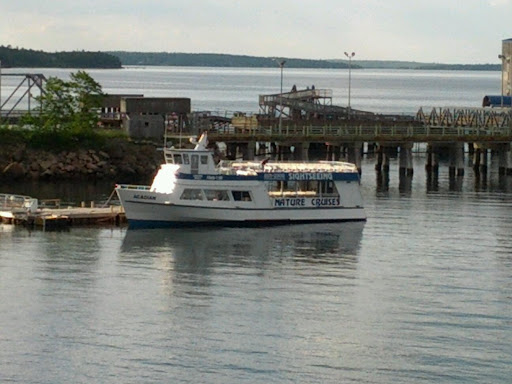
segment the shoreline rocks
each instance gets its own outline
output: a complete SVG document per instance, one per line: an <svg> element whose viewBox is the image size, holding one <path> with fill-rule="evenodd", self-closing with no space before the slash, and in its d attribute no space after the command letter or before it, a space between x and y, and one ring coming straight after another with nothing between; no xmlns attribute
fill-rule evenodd
<svg viewBox="0 0 512 384"><path fill-rule="evenodd" d="M49 181L58 180L89 179L93 180L110 179L120 183L132 182L138 180L152 178L163 161L163 154L157 150L157 146L152 144L139 144L115 140L101 150L79 149L75 151L63 151L59 153L26 148L24 144L8 146L0 149L0 181L19 180L45 180Z"/></svg>

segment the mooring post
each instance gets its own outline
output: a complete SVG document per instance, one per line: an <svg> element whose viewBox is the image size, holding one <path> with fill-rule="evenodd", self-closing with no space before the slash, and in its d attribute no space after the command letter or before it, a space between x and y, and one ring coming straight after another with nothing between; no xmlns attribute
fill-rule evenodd
<svg viewBox="0 0 512 384"><path fill-rule="evenodd" d="M379 145L377 148L377 153L376 160L375 169L377 172L381 172L382 171L383 155L383 147Z"/></svg>
<svg viewBox="0 0 512 384"><path fill-rule="evenodd" d="M389 148L385 148L383 151L383 155L382 170L385 172L389 172L390 168L389 158L390 160L389 152Z"/></svg>
<svg viewBox="0 0 512 384"><path fill-rule="evenodd" d="M433 154L433 173L438 174L439 170L439 153L436 151L434 151Z"/></svg>
<svg viewBox="0 0 512 384"><path fill-rule="evenodd" d="M464 174L464 144L459 144L457 145L456 146L456 167L457 171L456 172L457 176L463 176Z"/></svg>
<svg viewBox="0 0 512 384"><path fill-rule="evenodd" d="M449 151L449 173L450 177L454 177L455 175L460 176L464 176L464 146L459 143L455 143L450 146Z"/></svg>
<svg viewBox="0 0 512 384"><path fill-rule="evenodd" d="M412 143L404 143L400 145L399 160L400 165L399 166L399 171L400 175L406 175L410 176L413 174L412 155Z"/></svg>
<svg viewBox="0 0 512 384"><path fill-rule="evenodd" d="M301 143L297 143L294 147L294 158L295 160L304 161L308 161L309 159L309 149L310 143L308 142L303 142Z"/></svg>
<svg viewBox="0 0 512 384"><path fill-rule="evenodd" d="M427 145L426 152L426 163L425 168L427 173L431 173L432 172L433 164L432 166L433 158L433 149L432 144L428 143Z"/></svg>
<svg viewBox="0 0 512 384"><path fill-rule="evenodd" d="M488 150L486 149L481 148L480 151L480 171L483 173L487 173L488 165Z"/></svg>
<svg viewBox="0 0 512 384"><path fill-rule="evenodd" d="M474 148L473 157L473 166L474 170L478 172L480 168L480 158L481 160L480 151L481 151L480 148L476 147Z"/></svg>
<svg viewBox="0 0 512 384"><path fill-rule="evenodd" d="M408 148L406 154L407 160L406 158L407 163L406 167L406 172L407 176L413 176L414 171L413 166L413 165L412 144L411 142L411 148Z"/></svg>
<svg viewBox="0 0 512 384"><path fill-rule="evenodd" d="M253 141L249 141L249 142L241 144L240 147L242 154L243 160L254 160L256 143Z"/></svg>
<svg viewBox="0 0 512 384"><path fill-rule="evenodd" d="M512 175L512 151L510 150L508 151L507 152L507 167L506 174L508 175Z"/></svg>
<svg viewBox="0 0 512 384"><path fill-rule="evenodd" d="M503 144L498 146L498 152L499 174L504 176L507 172L508 164L508 155L510 151L510 144L506 143L508 144Z"/></svg>
<svg viewBox="0 0 512 384"><path fill-rule="evenodd" d="M361 165L362 162L361 157L361 143L359 142L354 142L347 148L347 152L348 162L355 164L358 169L359 174L361 174L362 170Z"/></svg>

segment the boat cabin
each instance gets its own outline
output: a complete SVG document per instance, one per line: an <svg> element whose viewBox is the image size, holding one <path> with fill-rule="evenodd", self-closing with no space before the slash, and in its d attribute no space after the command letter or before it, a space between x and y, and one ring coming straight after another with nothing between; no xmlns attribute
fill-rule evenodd
<svg viewBox="0 0 512 384"><path fill-rule="evenodd" d="M188 174L212 174L216 173L215 169L216 167L213 156L213 152L211 150L181 149L171 149L165 149L165 160L167 164L172 164L179 165L180 172Z"/></svg>

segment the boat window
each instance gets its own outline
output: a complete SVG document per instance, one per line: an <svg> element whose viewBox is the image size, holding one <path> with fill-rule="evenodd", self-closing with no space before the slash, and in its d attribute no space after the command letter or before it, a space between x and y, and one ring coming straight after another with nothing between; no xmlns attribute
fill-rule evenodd
<svg viewBox="0 0 512 384"><path fill-rule="evenodd" d="M190 163L188 154L183 154L183 162L184 164L188 164Z"/></svg>
<svg viewBox="0 0 512 384"><path fill-rule="evenodd" d="M286 190L290 192L295 192L297 191L299 182L295 181L287 181L286 183L285 181Z"/></svg>
<svg viewBox="0 0 512 384"><path fill-rule="evenodd" d="M282 187L281 188L282 182L280 181L272 181L268 183L268 190L274 192L280 192Z"/></svg>
<svg viewBox="0 0 512 384"><path fill-rule="evenodd" d="M191 155L191 173L194 174L198 174L199 168L199 160L198 155Z"/></svg>
<svg viewBox="0 0 512 384"><path fill-rule="evenodd" d="M185 189L182 194L180 198L182 200L203 200L203 195L201 190L199 189Z"/></svg>
<svg viewBox="0 0 512 384"><path fill-rule="evenodd" d="M319 191L318 186L319 182L317 181L303 181L299 183L299 191L306 192L314 192L315 194Z"/></svg>
<svg viewBox="0 0 512 384"><path fill-rule="evenodd" d="M207 165L208 163L208 156L206 155L201 155L201 156L200 160L202 165Z"/></svg>
<svg viewBox="0 0 512 384"><path fill-rule="evenodd" d="M299 181L274 181L268 183L268 194L272 197L289 197L293 196L302 197L312 197L324 195L336 195L337 192L332 181L310 181L303 180Z"/></svg>
<svg viewBox="0 0 512 384"><path fill-rule="evenodd" d="M181 154L175 154L174 157L174 164L183 164L183 162Z"/></svg>
<svg viewBox="0 0 512 384"><path fill-rule="evenodd" d="M236 201L252 201L252 199L249 191L232 191L233 199Z"/></svg>
<svg viewBox="0 0 512 384"><path fill-rule="evenodd" d="M206 197L206 199L210 201L230 201L229 196L226 190L212 190L206 189L204 190Z"/></svg>
<svg viewBox="0 0 512 384"><path fill-rule="evenodd" d="M324 182L320 182L320 191L321 195L325 196L328 195L336 195L338 194L337 190L333 181L322 181Z"/></svg>

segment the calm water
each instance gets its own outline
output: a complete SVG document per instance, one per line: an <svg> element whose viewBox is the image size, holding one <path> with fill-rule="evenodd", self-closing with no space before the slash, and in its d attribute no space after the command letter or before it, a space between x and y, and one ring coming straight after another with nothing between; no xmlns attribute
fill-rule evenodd
<svg viewBox="0 0 512 384"><path fill-rule="evenodd" d="M148 97L191 97L193 110L258 112L258 95L276 93L280 91L280 69L226 68L154 67L128 67L123 69L113 70L86 70L90 75L101 84L105 92L113 94L142 94ZM353 70L351 77L351 104L352 108L384 113L400 113L415 114L420 107L460 106L473 107L480 107L485 94L499 95L501 91L501 73L497 71L430 71L408 70ZM317 70L307 69L291 69L285 68L283 72L283 91L290 90L294 84L299 89L314 86L318 89L333 89L333 105L346 105L348 100L348 70L330 69ZM68 79L69 70L46 69L3 69L2 73L43 73L47 78L53 76ZM23 78L5 76L2 80L2 100L6 100ZM26 82L13 96L9 105L13 105L20 97L26 89ZM39 94L34 90L34 96Z"/></svg>
<svg viewBox="0 0 512 384"><path fill-rule="evenodd" d="M422 154L415 154L415 177L399 181L396 161L392 162L389 180L376 179L372 159L363 160L362 190L368 214L368 222L248 229L129 230L125 228L73 228L67 232L40 232L0 224L0 383L87 383L96 382L149 383L162 382L205 383L510 383L512 361L512 177L499 177L494 170L483 180L475 178L468 165L465 177L450 180L446 166L441 167L438 180L427 181ZM244 105L257 103L257 95L272 89L279 74L271 70L183 69L99 71L100 83L118 84L114 91L149 88L143 93L167 95L161 79L168 79L169 89L200 95L194 103L198 109L212 109L216 100L222 109L245 110ZM380 72L355 73L359 81L367 81L368 98L353 95L354 107L370 109L372 102L382 111L406 111L420 105L422 91L432 106L480 104L482 95L499 86L499 73ZM108 198L112 186L30 185L2 185L2 189L28 190L47 194L59 192L71 200ZM330 71L295 71L293 83L319 85ZM385 87L387 94L372 98L382 84L397 84L397 89ZM255 88L253 92L238 90L240 80ZM411 107L394 109L396 100ZM400 81L411 88L398 88ZM427 85L414 88L419 81Z"/></svg>

